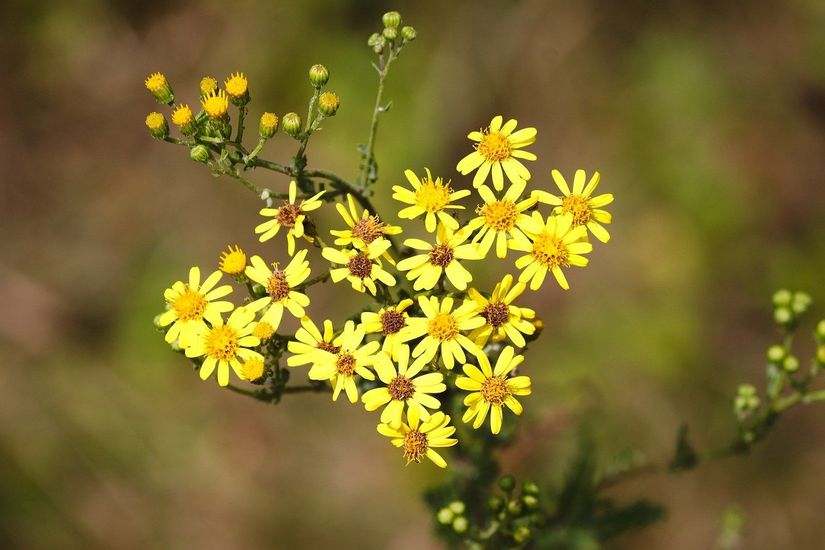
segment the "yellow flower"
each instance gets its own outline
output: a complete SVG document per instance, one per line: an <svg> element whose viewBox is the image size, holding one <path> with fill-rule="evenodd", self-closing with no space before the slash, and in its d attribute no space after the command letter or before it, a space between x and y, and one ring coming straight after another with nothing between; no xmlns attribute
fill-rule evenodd
<svg viewBox="0 0 825 550"><path fill-rule="evenodd" d="M465 228L455 233L442 223L439 227L436 237L436 243L432 244L419 239L405 239L405 245L411 248L425 252L399 261L397 267L399 271L408 271L405 278L416 281L413 286L414 290L429 290L434 288L444 272L449 280L458 290L464 290L472 279L471 273L461 265L460 260L479 260L484 257L475 243L462 244L470 237L471 231Z"/></svg>
<svg viewBox="0 0 825 550"><path fill-rule="evenodd" d="M449 204L470 194L469 190L453 191L448 182L443 184L442 178L432 179L429 169L426 169L426 179L420 180L411 169L404 172L413 190L408 189L398 185L393 186L393 198L401 202L412 205L399 211L399 217L403 219L413 219L421 215L425 215L425 226L428 232L435 232L437 221L454 230L458 229L459 223L445 210L452 209L463 209L464 206Z"/></svg>
<svg viewBox="0 0 825 550"><path fill-rule="evenodd" d="M413 350L412 355L417 358L413 365L414 369L432 360L440 348L443 364L448 369L452 369L456 360L463 363L466 359L465 349L474 355L483 355L482 349L460 332L476 329L485 323L484 318L478 315L478 306L471 300L465 300L460 307L452 311L454 301L452 297L444 297L440 304L437 297L419 296L418 303L425 317L408 319L410 339L424 337Z"/></svg>
<svg viewBox="0 0 825 550"><path fill-rule="evenodd" d="M491 430L494 435L500 433L504 404L517 415L521 415L522 407L515 397L531 395L531 382L529 377L525 376L508 377L512 370L518 366L525 358L521 355L514 355L514 348L508 345L500 354L493 370L487 357L483 355L478 357L481 370L470 364L465 364L462 369L466 375L456 378L456 387L471 392L464 400L464 404L468 407L463 416L463 422L468 423L474 418L473 428L478 429L483 423L489 410Z"/></svg>
<svg viewBox="0 0 825 550"><path fill-rule="evenodd" d="M194 120L194 116L189 106L185 104L177 105L172 113L172 122L181 128L184 128L191 125Z"/></svg>
<svg viewBox="0 0 825 550"><path fill-rule="evenodd" d="M611 214L600 208L613 202L613 194L603 194L593 197L592 196L600 180L600 172L595 172L585 187L586 174L584 170L576 170L574 177L572 192L561 173L557 170L552 170L552 176L563 197L558 197L545 191L533 191L533 195L542 203L553 205L557 207L552 211L557 214L570 214L573 218L573 227L584 225L599 241L605 243L609 241L610 235L602 225L611 223L612 218Z"/></svg>
<svg viewBox="0 0 825 550"><path fill-rule="evenodd" d="M228 250L221 253L219 264L219 268L223 273L234 276L242 274L246 267L246 255L242 249L236 245L234 249L230 244Z"/></svg>
<svg viewBox="0 0 825 550"><path fill-rule="evenodd" d="M536 328L532 321L535 319L535 310L512 305L513 300L522 294L526 288L525 283L518 283L513 287L513 275L507 274L495 287L489 300L480 294L477 290L472 288L468 290L468 295L480 308L480 316L486 320L484 325L474 330L469 336L479 347L483 348L491 336L494 342L503 341L507 336L515 344L520 347L524 347L527 343L521 333L531 335L535 333Z"/></svg>
<svg viewBox="0 0 825 550"><path fill-rule="evenodd" d="M148 114L145 120L146 125L150 130L154 131L158 131L162 129L166 126L166 120L164 116L160 113L156 112L152 112Z"/></svg>
<svg viewBox="0 0 825 550"><path fill-rule="evenodd" d="M569 285L562 270L563 267L576 266L582 267L588 265L588 259L580 254L592 252L592 244L580 241L587 236L585 226L572 227L572 216L568 214L547 216L546 223L539 212L533 212L529 226L525 226L529 239L512 239L509 244L510 248L528 253L517 259L515 266L523 270L519 278L519 282L530 282L530 290L537 290L541 286L548 271L552 272L561 288L568 290Z"/></svg>
<svg viewBox="0 0 825 550"><path fill-rule="evenodd" d="M275 333L275 330L273 326L267 322L260 321L256 324L253 330L253 335L257 337L262 341L265 341L272 337Z"/></svg>
<svg viewBox="0 0 825 550"><path fill-rule="evenodd" d="M324 329L323 334L309 317L305 316L301 321L301 327L295 332L295 340L288 342L288 351L293 354L287 360L287 365L291 367L315 363L318 356L325 357L320 352L336 354L340 351L341 336L335 337L331 320L325 320L323 324Z"/></svg>
<svg viewBox="0 0 825 550"><path fill-rule="evenodd" d="M408 315L405 310L414 303L412 299L403 299L395 306L382 307L377 313L368 311L361 314L361 322L360 327L366 334L379 333L383 336L382 350L394 360L398 360L398 355L402 344L410 339L406 330Z"/></svg>
<svg viewBox="0 0 825 550"><path fill-rule="evenodd" d="M199 87L200 93L202 97L216 90L218 83L216 79L209 76L205 76L200 80Z"/></svg>
<svg viewBox="0 0 825 550"><path fill-rule="evenodd" d="M164 297L169 307L159 318L159 325L164 326L172 325L166 333L165 339L169 344L178 339L180 346L185 348L193 332L200 327L206 327L205 320L214 325L220 321L222 313L233 310L233 304L227 301L214 301L231 293L233 288L229 285L223 285L215 288L221 277L221 272L215 271L200 285L200 271L198 267L192 267L189 272L188 284L178 280L169 288L165 290Z"/></svg>
<svg viewBox="0 0 825 550"><path fill-rule="evenodd" d="M327 247L322 250L322 256L326 259L335 264L343 265L345 267L331 268L330 273L332 281L336 283L346 279L351 283L352 288L360 292L367 290L373 295L377 293L376 281L380 282L389 287L396 285L396 279L384 269L376 258L384 253L386 249L390 244L388 240L384 242L387 247L375 248L370 252L363 252L351 249L338 249Z"/></svg>
<svg viewBox="0 0 825 550"><path fill-rule="evenodd" d="M503 190L504 173L512 183L518 183L530 179L530 172L519 159L536 160L536 156L532 153L520 150L536 141L536 128L526 128L513 132L517 124L517 120L511 119L502 125L503 117L499 115L493 118L488 128L468 134L468 138L477 142L474 151L466 156L458 163L456 169L464 176L477 169L472 185L477 188L483 184L491 171L494 188L498 191Z"/></svg>
<svg viewBox="0 0 825 550"><path fill-rule="evenodd" d="M445 392L446 388L441 373L434 372L416 376L420 373L423 363L417 368L408 368L410 351L409 346L403 345L399 354L397 371L391 362L376 363L376 369L379 379L387 386L372 389L363 394L362 401L369 412L386 405L381 415L381 422L388 424L391 428L398 429L401 425L404 408L406 404L408 420L429 419L430 414L427 408L438 409L442 403L430 394Z"/></svg>
<svg viewBox="0 0 825 550"><path fill-rule="evenodd" d="M247 79L243 73L234 73L227 78L224 83L227 94L234 99L238 99L244 97L248 89L248 83Z"/></svg>
<svg viewBox="0 0 825 550"><path fill-rule="evenodd" d="M491 190L486 186L482 185L478 191L485 203L476 210L478 216L468 223L467 228L471 232L481 228L472 240L479 243L479 249L486 257L495 241L497 258L506 258L508 235L513 238L523 236L522 227L531 218L523 212L537 202L533 196L523 200L519 200L527 182L523 181L519 183L513 183L501 199L497 199Z"/></svg>
<svg viewBox="0 0 825 550"><path fill-rule="evenodd" d="M358 400L358 388L355 381L356 375L368 380L375 380L375 375L366 367L376 365L376 363L389 363L389 358L379 350L380 345L376 340L362 345L365 335L363 331L356 328L354 322L348 321L340 338L340 349L336 354L326 351L320 351L316 356L316 361L311 368L308 375L311 380L330 380L333 385L333 400L336 401L341 391L345 391L350 402L355 404Z"/></svg>
<svg viewBox="0 0 825 550"><path fill-rule="evenodd" d="M349 209L342 203L336 203L336 209L350 229L344 230L331 230L330 233L337 237L333 243L340 246L352 245L358 250L371 253L380 247L384 252L383 256L391 263L395 263L386 251L391 245L384 235L395 235L403 232L400 227L383 224L377 215L371 215L365 208L360 217L353 196L347 193L347 201Z"/></svg>
<svg viewBox="0 0 825 550"><path fill-rule="evenodd" d="M264 360L257 358L252 358L245 361L241 366L241 378L251 382L258 380L264 375L265 369Z"/></svg>
<svg viewBox="0 0 825 550"><path fill-rule="evenodd" d="M227 386L229 382L229 370L230 366L240 379L245 379L243 367L239 359L245 362L257 360L263 362L264 358L261 354L251 349L259 345L261 340L251 334L255 325L253 312L243 307L239 307L232 312L225 324L220 316L215 324L209 329L204 325L199 327L185 351L186 356L190 358L204 357L199 373L202 380L206 380L217 368L217 378L220 386Z"/></svg>
<svg viewBox="0 0 825 550"><path fill-rule="evenodd" d="M433 449L453 446L457 444L457 440L451 437L455 432L455 427L449 425L450 417L439 411L431 415L428 420L419 425L417 417L408 419L409 424L403 422L398 429L393 428L386 424L378 424L377 430L380 434L392 439L391 443L397 447L403 448L403 455L408 464L412 462L420 463L425 456L442 469L446 467L446 462L440 454Z"/></svg>
<svg viewBox="0 0 825 550"><path fill-rule="evenodd" d="M214 90L204 95L201 101L203 109L210 118L215 119L219 119L225 116L229 107L229 103L227 95L223 90Z"/></svg>
<svg viewBox="0 0 825 550"><path fill-rule="evenodd" d="M274 264L274 269L270 270L262 259L257 255L252 257L245 271L246 277L264 286L269 295L253 302L246 307L255 312L267 308L260 320L268 323L277 331L283 316L284 308L288 309L291 314L297 318L302 318L305 314L304 308L308 306L310 302L309 298L304 294L293 289L307 279L310 273L309 262L305 260L307 251L302 249L292 259L284 270L278 269L278 263Z"/></svg>
<svg viewBox="0 0 825 550"><path fill-rule="evenodd" d="M148 90L154 94L158 93L162 91L169 86L166 77L161 73L157 72L152 74L145 79L145 85Z"/></svg>
<svg viewBox="0 0 825 550"><path fill-rule="evenodd" d="M264 242L274 237L282 227L288 228L287 235L289 256L293 254L295 249L295 239L304 237L304 227L303 223L306 217L306 213L317 209L323 204L319 199L326 191L322 191L306 200L297 201L297 184L293 179L289 187L289 200L284 202L279 208L264 208L259 212L262 216L275 218L258 225L255 229L255 233L260 234L259 241Z"/></svg>

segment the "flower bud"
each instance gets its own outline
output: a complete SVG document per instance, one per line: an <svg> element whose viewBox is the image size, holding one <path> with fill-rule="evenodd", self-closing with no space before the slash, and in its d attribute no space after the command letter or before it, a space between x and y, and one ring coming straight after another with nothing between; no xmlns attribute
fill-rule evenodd
<svg viewBox="0 0 825 550"><path fill-rule="evenodd" d="M821 364L825 364L825 345L822 345L818 347L816 357L817 362Z"/></svg>
<svg viewBox="0 0 825 550"><path fill-rule="evenodd" d="M806 293L802 292L798 292L793 295L791 303L791 308L793 312L797 315L801 315L805 313L810 306L812 301L811 297Z"/></svg>
<svg viewBox="0 0 825 550"><path fill-rule="evenodd" d="M199 88L201 97L208 95L215 92L218 87L218 83L216 79L212 77L207 76L202 78L199 84Z"/></svg>
<svg viewBox="0 0 825 550"><path fill-rule="evenodd" d="M464 502L457 500L448 504L448 508L457 515L463 514L466 508Z"/></svg>
<svg viewBox="0 0 825 550"><path fill-rule="evenodd" d="M377 44L378 44L382 37L379 33L374 33L368 38L367 45L372 48Z"/></svg>
<svg viewBox="0 0 825 550"><path fill-rule="evenodd" d="M734 400L734 411L739 419L742 420L746 419L750 414L758 408L760 404L760 400L757 394L756 389L753 385L747 384L741 384L738 389L737 395Z"/></svg>
<svg viewBox="0 0 825 550"><path fill-rule="evenodd" d="M278 130L278 125L279 119L274 113L266 112L260 117L259 128L259 134L261 138L266 139L272 138Z"/></svg>
<svg viewBox="0 0 825 550"><path fill-rule="evenodd" d="M378 36L378 37L375 41L373 48L374 52L379 54L383 52L384 48L386 45L386 39L382 36Z"/></svg>
<svg viewBox="0 0 825 550"><path fill-rule="evenodd" d="M500 510L504 503L503 499L496 495L492 495L488 500L487 504L490 510L494 512Z"/></svg>
<svg viewBox="0 0 825 550"><path fill-rule="evenodd" d="M309 73L309 78L311 83L315 88L319 88L323 86L328 82L329 78L329 71L324 65L320 64L315 64L310 68Z"/></svg>
<svg viewBox="0 0 825 550"><path fill-rule="evenodd" d="M786 306L790 304L792 298L792 294L789 290L785 289L780 289L775 292L772 297L772 301L775 307L779 307Z"/></svg>
<svg viewBox="0 0 825 550"><path fill-rule="evenodd" d="M529 494L522 496L521 500L525 507L530 510L534 510L538 508L539 502L537 498L533 495Z"/></svg>
<svg viewBox="0 0 825 550"><path fill-rule="evenodd" d="M318 108L321 114L326 117L330 117L335 115L340 105L339 97L334 92L324 92L319 96L318 103Z"/></svg>
<svg viewBox="0 0 825 550"><path fill-rule="evenodd" d="M382 16L382 21L385 27L394 29L398 27L401 23L401 16L399 12L395 11L391 11L386 13Z"/></svg>
<svg viewBox="0 0 825 550"><path fill-rule="evenodd" d="M398 36L398 31L396 28L392 28L388 27L383 30L382 34L385 39L389 41L391 41L395 40Z"/></svg>
<svg viewBox="0 0 825 550"><path fill-rule="evenodd" d="M454 513L450 509L445 507L440 509L437 513L436 517L438 522L444 525L451 524L454 518Z"/></svg>
<svg viewBox="0 0 825 550"><path fill-rule="evenodd" d="M513 476L508 474L500 478L498 483L499 487L502 491L509 492L513 490L515 486L515 480Z"/></svg>
<svg viewBox="0 0 825 550"><path fill-rule="evenodd" d="M239 106L245 105L250 99L248 91L248 81L243 73L238 72L230 75L225 81L224 86L227 94L234 105Z"/></svg>
<svg viewBox="0 0 825 550"><path fill-rule="evenodd" d="M409 42L413 41L417 37L417 33L415 29L411 26L406 26L401 29L401 35L404 41Z"/></svg>
<svg viewBox="0 0 825 550"><path fill-rule="evenodd" d="M201 144L193 146L190 152L190 158L194 161L204 163L206 163L210 156L207 147Z"/></svg>
<svg viewBox="0 0 825 550"><path fill-rule="evenodd" d="M526 526L520 526L514 531L513 536L514 541L520 544L526 542L530 539L531 535L530 529Z"/></svg>
<svg viewBox="0 0 825 550"><path fill-rule="evenodd" d="M825 341L825 320L821 320L817 325L816 330L816 337L821 341Z"/></svg>
<svg viewBox="0 0 825 550"><path fill-rule="evenodd" d="M466 518L461 516L455 518L452 524L453 530L457 533L463 533L467 531L468 527L468 522Z"/></svg>
<svg viewBox="0 0 825 550"><path fill-rule="evenodd" d="M790 309L786 307L778 307L774 312L774 319L778 324L782 325L786 325L790 323L793 319L793 315Z"/></svg>
<svg viewBox="0 0 825 550"><path fill-rule="evenodd" d="M275 332L274 327L270 323L263 321L259 321L253 329L252 335L257 337L261 340L264 341L268 340Z"/></svg>
<svg viewBox="0 0 825 550"><path fill-rule="evenodd" d="M779 363L785 358L786 352L785 347L778 345L773 345L768 349L767 353L767 357L770 362L775 363Z"/></svg>
<svg viewBox="0 0 825 550"><path fill-rule="evenodd" d="M794 355L790 355L785 358L782 364L782 367L785 371L790 373L795 372L799 369L800 365L799 361Z"/></svg>
<svg viewBox="0 0 825 550"><path fill-rule="evenodd" d="M301 117L297 113L291 112L284 115L282 119L282 127L284 131L289 135L293 137L297 136L300 133L302 124Z"/></svg>
<svg viewBox="0 0 825 550"><path fill-rule="evenodd" d="M169 135L169 128L165 118L161 113L153 112L146 116L145 122L152 136L157 139L163 139Z"/></svg>
<svg viewBox="0 0 825 550"><path fill-rule="evenodd" d="M523 508L521 502L518 500L512 500L507 503L507 511L509 515L516 516L521 515Z"/></svg>
<svg viewBox="0 0 825 550"><path fill-rule="evenodd" d="M158 103L170 105L174 100L174 95L170 86L162 73L156 72L147 77L145 81L145 85Z"/></svg>
<svg viewBox="0 0 825 550"><path fill-rule="evenodd" d="M538 485L533 481L527 480L522 483L521 491L525 494L537 495L540 493L540 489Z"/></svg>

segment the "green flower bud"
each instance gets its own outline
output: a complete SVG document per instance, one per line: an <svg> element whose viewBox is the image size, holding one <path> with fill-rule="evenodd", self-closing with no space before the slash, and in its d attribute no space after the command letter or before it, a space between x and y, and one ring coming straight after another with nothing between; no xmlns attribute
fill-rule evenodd
<svg viewBox="0 0 825 550"><path fill-rule="evenodd" d="M259 123L259 134L261 138L266 139L272 138L278 130L278 125L279 119L274 113L266 112L261 116Z"/></svg>
<svg viewBox="0 0 825 550"><path fill-rule="evenodd" d="M383 52L383 50L386 45L386 40L383 36L379 36L375 41L374 45L372 46L374 51L374 52L379 54Z"/></svg>
<svg viewBox="0 0 825 550"><path fill-rule="evenodd" d="M494 495L489 498L487 504L490 510L495 512L501 509L504 504L504 502L502 498L498 496Z"/></svg>
<svg viewBox="0 0 825 550"><path fill-rule="evenodd" d="M323 92L318 99L318 109L321 114L326 117L330 117L335 115L340 105L340 100L336 93L330 92Z"/></svg>
<svg viewBox="0 0 825 550"><path fill-rule="evenodd" d="M529 540L531 536L531 530L526 526L520 526L513 532L513 537L514 541L521 544Z"/></svg>
<svg viewBox="0 0 825 550"><path fill-rule="evenodd" d="M785 289L780 289L773 294L772 300L775 307L781 307L786 306L790 304L792 298L792 294L789 290Z"/></svg>
<svg viewBox="0 0 825 550"><path fill-rule="evenodd" d="M401 16L399 12L395 11L391 11L386 13L382 16L382 21L385 27L394 29L398 27L401 23Z"/></svg>
<svg viewBox="0 0 825 550"><path fill-rule="evenodd" d="M160 319L162 316L162 314L157 314L153 319L153 325L157 330L161 332L165 332L165 327L160 323Z"/></svg>
<svg viewBox="0 0 825 550"><path fill-rule="evenodd" d="M820 364L825 364L825 345L821 345L817 350L816 358L817 362L822 363Z"/></svg>
<svg viewBox="0 0 825 550"><path fill-rule="evenodd" d="M380 41L383 37L378 33L373 33L369 38L367 42L367 45L372 48L376 46Z"/></svg>
<svg viewBox="0 0 825 550"><path fill-rule="evenodd" d="M785 307L779 307L774 312L774 318L775 322L781 325L786 325L790 323L793 319L793 314L789 308Z"/></svg>
<svg viewBox="0 0 825 550"><path fill-rule="evenodd" d="M398 30L395 28L389 28L389 27L384 29L382 33L384 38L389 41L391 41L395 40L398 36Z"/></svg>
<svg viewBox="0 0 825 550"><path fill-rule="evenodd" d="M534 510L538 508L539 502L537 498L533 495L528 494L522 496L522 502L526 508L530 510Z"/></svg>
<svg viewBox="0 0 825 550"><path fill-rule="evenodd" d="M198 162L205 163L209 160L210 156L209 151L206 146L199 144L191 148L190 153L190 158L194 161Z"/></svg>
<svg viewBox="0 0 825 550"><path fill-rule="evenodd" d="M466 508L464 502L457 500L448 504L448 508L452 511L457 515L463 514Z"/></svg>
<svg viewBox="0 0 825 550"><path fill-rule="evenodd" d="M404 41L409 42L413 41L417 37L417 33L415 29L411 26L406 26L401 29L401 35Z"/></svg>
<svg viewBox="0 0 825 550"><path fill-rule="evenodd" d="M502 491L509 492L513 490L515 486L515 480L513 476L508 474L508 475L503 476L499 479L498 483L499 487Z"/></svg>
<svg viewBox="0 0 825 550"><path fill-rule="evenodd" d="M162 114L156 112L152 112L145 118L145 123L152 136L157 139L163 139L167 137L169 133L169 129L168 124L165 118Z"/></svg>
<svg viewBox="0 0 825 550"><path fill-rule="evenodd" d="M521 515L523 508L521 502L518 500L510 500L507 505L507 510L508 514L515 516Z"/></svg>
<svg viewBox="0 0 825 550"><path fill-rule="evenodd" d="M315 64L310 68L309 73L309 78L311 83L315 88L319 88L323 86L328 82L329 78L329 72L327 68L323 65L319 64Z"/></svg>
<svg viewBox="0 0 825 550"><path fill-rule="evenodd" d="M798 292L794 294L791 304L791 308L796 315L801 315L805 313L810 306L812 301L811 296L803 292Z"/></svg>
<svg viewBox="0 0 825 550"><path fill-rule="evenodd" d="M452 524L453 530L457 533L463 533L467 531L469 525L467 520L464 516L460 516L455 518Z"/></svg>
<svg viewBox="0 0 825 550"><path fill-rule="evenodd" d="M770 362L774 363L778 363L782 361L785 357L786 351L784 347L779 345L772 345L767 351L767 357Z"/></svg>
<svg viewBox="0 0 825 550"><path fill-rule="evenodd" d="M521 491L525 494L537 495L540 493L540 489L538 485L533 481L527 480L522 483Z"/></svg>
<svg viewBox="0 0 825 550"><path fill-rule="evenodd" d="M450 509L445 507L440 509L437 513L436 517L438 522L444 525L448 525L453 521L455 514Z"/></svg>
<svg viewBox="0 0 825 550"><path fill-rule="evenodd" d="M291 112L284 115L282 119L282 125L284 132L293 137L297 136L300 133L302 124L301 117L297 113Z"/></svg>
<svg viewBox="0 0 825 550"><path fill-rule="evenodd" d="M817 325L816 330L816 335L817 339L821 341L825 341L825 320L821 320Z"/></svg>
<svg viewBox="0 0 825 550"><path fill-rule="evenodd" d="M794 355L790 355L784 359L782 366L783 369L788 372L796 372L800 368L800 364L798 359Z"/></svg>

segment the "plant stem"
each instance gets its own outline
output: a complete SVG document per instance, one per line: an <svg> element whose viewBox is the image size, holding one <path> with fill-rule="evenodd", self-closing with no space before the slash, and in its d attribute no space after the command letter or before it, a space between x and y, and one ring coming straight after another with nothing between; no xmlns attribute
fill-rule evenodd
<svg viewBox="0 0 825 550"><path fill-rule="evenodd" d="M240 107L239 106L238 124L236 136L235 140L238 144L242 143L244 128L245 117L247 113L247 107L248 106L244 105Z"/></svg>
<svg viewBox="0 0 825 550"><path fill-rule="evenodd" d="M383 99L384 85L387 74L390 66L395 57L395 53L391 47L385 64L383 53L379 57L378 73L379 78L375 104L373 112L368 140L366 147L362 154L359 176L356 181L360 195L376 178L375 174L370 172L375 169L374 147L378 126L379 116L384 110L381 104Z"/></svg>

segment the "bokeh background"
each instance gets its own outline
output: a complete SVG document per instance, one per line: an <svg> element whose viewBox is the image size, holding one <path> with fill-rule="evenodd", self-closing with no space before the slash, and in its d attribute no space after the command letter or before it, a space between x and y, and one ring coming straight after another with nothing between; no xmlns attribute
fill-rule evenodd
<svg viewBox="0 0 825 550"><path fill-rule="evenodd" d="M1 75L5 99L0 104L0 311L0 545L7 548L437 548L419 492L442 475L431 466L409 467L375 430L375 415L323 395L298 395L273 408L199 381L183 358L169 351L150 321L163 308L162 290L196 264L209 270L228 243L274 258L283 252L275 245L255 243L258 201L233 180L215 180L180 148L150 140L142 119L157 107L142 85L147 73L163 70L183 101L195 103L199 77L244 70L251 82L253 121L263 110L304 112L310 90L305 74L311 63L325 62L344 105L309 146L310 163L353 177L375 95L367 36L380 28L380 14L396 7L420 34L394 67L386 90L394 108L382 119L377 152L382 177L375 201L391 212L390 185L401 182L403 169L429 167L461 187L470 183L453 169L470 147L465 135L500 112L539 129L532 184L549 188L551 168L601 170L604 191L616 194L610 245L597 246L588 269L571 272L572 291L565 293L550 283L528 297L547 325L524 368L535 380L517 442L500 456L507 469L551 484L558 481L585 424L605 460L627 447L666 460L680 422L687 421L700 448L725 442L735 428L730 403L738 382L762 380L764 349L778 338L770 319L770 292L780 286L811 291L822 315L825 250L825 4L818 0L564 2L560 1L385 2L345 1L7 1L0 8ZM713 548L723 514L733 504L746 511L742 549L820 548L825 531L825 409L794 410L750 457L721 461L680 477L652 476L627 483L612 492L619 500L648 496L669 506L668 521L616 541L614 548ZM365 300L342 287L313 289L311 315L339 320ZM285 162L295 145L281 134L266 150L265 157ZM479 266L479 283L490 286L511 263ZM255 173L259 184L285 190L287 178Z"/></svg>

